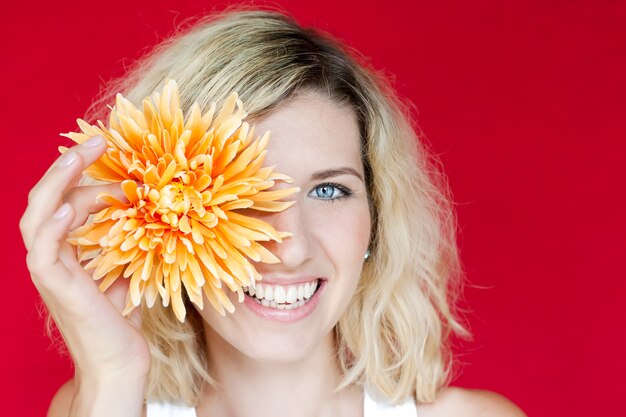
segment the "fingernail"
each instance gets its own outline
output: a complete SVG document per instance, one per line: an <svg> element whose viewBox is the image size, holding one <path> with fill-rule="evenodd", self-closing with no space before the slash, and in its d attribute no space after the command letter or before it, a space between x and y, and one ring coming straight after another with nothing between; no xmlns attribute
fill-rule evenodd
<svg viewBox="0 0 626 417"><path fill-rule="evenodd" d="M102 136L94 136L87 141L83 143L84 146L89 147L96 147L101 144L103 140Z"/></svg>
<svg viewBox="0 0 626 417"><path fill-rule="evenodd" d="M58 165L63 166L68 166L77 160L77 156L75 152L71 151L66 151L61 157L58 162Z"/></svg>
<svg viewBox="0 0 626 417"><path fill-rule="evenodd" d="M67 216L70 212L70 206L68 203L64 203L54 214L53 217L57 219L60 219Z"/></svg>

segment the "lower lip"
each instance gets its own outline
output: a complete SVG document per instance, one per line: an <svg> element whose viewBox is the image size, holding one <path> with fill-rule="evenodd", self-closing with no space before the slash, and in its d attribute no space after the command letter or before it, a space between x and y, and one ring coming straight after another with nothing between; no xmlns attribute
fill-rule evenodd
<svg viewBox="0 0 626 417"><path fill-rule="evenodd" d="M295 308L288 310L282 310L264 306L255 301L252 296L245 294L244 303L253 313L262 318L274 321L286 323L295 322L304 318L310 314L316 307L322 293L325 289L326 282L319 279L318 288L314 295L309 300L309 301L300 307Z"/></svg>

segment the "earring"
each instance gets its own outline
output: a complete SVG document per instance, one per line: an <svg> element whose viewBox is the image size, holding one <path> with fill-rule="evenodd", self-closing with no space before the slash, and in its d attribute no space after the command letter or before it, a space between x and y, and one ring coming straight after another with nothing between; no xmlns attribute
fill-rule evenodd
<svg viewBox="0 0 626 417"><path fill-rule="evenodd" d="M367 261L369 259L370 255L370 249L367 249L364 255L364 260Z"/></svg>

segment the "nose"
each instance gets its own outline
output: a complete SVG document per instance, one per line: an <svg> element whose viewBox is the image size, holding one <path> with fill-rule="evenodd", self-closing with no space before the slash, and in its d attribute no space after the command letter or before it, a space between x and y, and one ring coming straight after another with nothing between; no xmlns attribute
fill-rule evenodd
<svg viewBox="0 0 626 417"><path fill-rule="evenodd" d="M282 264L286 268L295 268L303 264L313 256L314 244L314 236L311 232L310 227L305 210L299 204L295 204L281 212L273 213L265 213L261 218L270 224L278 231L291 233L292 235L283 239L282 242L264 242L264 246L280 259Z"/></svg>

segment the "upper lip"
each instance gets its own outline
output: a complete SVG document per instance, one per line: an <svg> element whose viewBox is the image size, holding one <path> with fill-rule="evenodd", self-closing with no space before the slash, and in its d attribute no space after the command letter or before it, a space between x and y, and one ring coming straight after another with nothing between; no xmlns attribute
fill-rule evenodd
<svg viewBox="0 0 626 417"><path fill-rule="evenodd" d="M261 273L262 277L262 280L258 281L264 284L282 285L284 286L303 283L310 282L314 281L318 279L323 280L324 278L320 276L311 275L305 276L290 277L286 276L281 276Z"/></svg>

